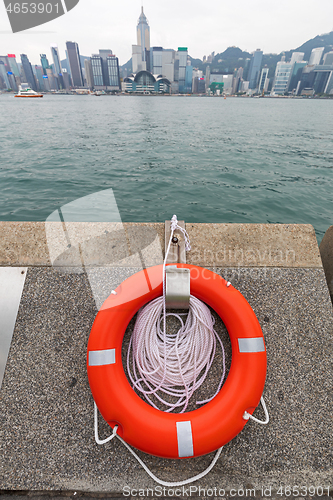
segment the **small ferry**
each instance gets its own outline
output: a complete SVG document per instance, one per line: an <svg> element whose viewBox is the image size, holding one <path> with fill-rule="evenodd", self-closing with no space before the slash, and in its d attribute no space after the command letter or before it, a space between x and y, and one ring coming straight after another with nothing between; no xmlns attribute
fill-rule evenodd
<svg viewBox="0 0 333 500"><path fill-rule="evenodd" d="M31 89L28 84L21 84L19 87L18 95L17 93L14 97L43 97L43 94L38 93Z"/></svg>

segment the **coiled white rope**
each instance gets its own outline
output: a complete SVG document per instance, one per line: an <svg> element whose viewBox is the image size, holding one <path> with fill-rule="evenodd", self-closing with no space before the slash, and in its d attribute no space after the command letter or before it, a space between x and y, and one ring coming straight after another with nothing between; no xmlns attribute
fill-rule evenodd
<svg viewBox="0 0 333 500"><path fill-rule="evenodd" d="M161 318L164 307L164 298L160 297L152 301L139 312L130 342L127 357L127 371L134 388L141 392L146 399L153 407L158 408L149 396L154 395L158 401L167 407L166 412L182 407L181 412L185 411L192 395L203 383L209 371L215 355L217 341L221 348L222 354L222 375L216 391L210 398L195 403L203 404L211 400L220 391L225 375L225 357L223 345L213 326L214 320L207 306L195 297L190 296L190 307L185 322L181 314L173 313L167 313L165 317L172 316L178 319L180 323L180 328L176 334L166 332L164 314ZM164 395L177 398L175 402L171 402Z"/></svg>
<svg viewBox="0 0 333 500"><path fill-rule="evenodd" d="M141 392L145 398L153 407L158 408L150 396L154 395L156 399L166 407L168 412L181 408L181 413L185 411L192 395L202 384L206 378L215 356L217 341L221 348L222 354L222 374L217 389L212 396L202 401L197 401L196 404L203 404L213 399L220 390L225 376L225 355L223 345L220 338L214 329L214 318L206 305L194 296L190 295L189 311L184 322L182 313L166 313L165 298L165 267L174 230L179 228L183 233L186 244L186 249L190 250L190 243L186 231L178 225L175 214L171 222L171 234L163 266L163 296L152 301L139 311L127 353L127 369L133 388ZM170 315L180 321L180 328L176 334L168 333L166 327L166 319ZM170 396L177 399L170 403Z"/></svg>

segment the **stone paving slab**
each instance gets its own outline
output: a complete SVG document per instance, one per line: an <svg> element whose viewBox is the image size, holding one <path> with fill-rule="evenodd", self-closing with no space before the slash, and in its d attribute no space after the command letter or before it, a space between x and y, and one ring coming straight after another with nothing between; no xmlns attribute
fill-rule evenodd
<svg viewBox="0 0 333 500"><path fill-rule="evenodd" d="M0 222L0 266L56 266L79 267L99 266L136 267L143 265L148 267L162 262L164 251L164 223L96 223L74 222L59 223L55 222ZM186 228L193 243L191 252L187 254L187 263L203 266L236 267L253 267L316 268L322 265L314 229L311 225L279 224L197 224L187 223Z"/></svg>
<svg viewBox="0 0 333 500"><path fill-rule="evenodd" d="M0 395L0 490L100 492L122 497L123 488L153 488L157 486L117 439L101 447L95 444L93 434L93 404L86 373L86 348L90 329L97 311L96 304L135 269L109 269L95 276L91 286L89 273L63 273L60 269L31 267L28 272ZM252 488L271 487L275 492L280 485L323 486L332 485L333 470L332 431L332 308L323 268L307 268L215 268L242 292L254 310L262 327L267 348L268 372L264 394L272 419L267 427L249 422L238 436L224 447L221 457L212 472L195 484L204 488ZM154 473L165 480L181 480L196 474L207 467L213 455L185 460L166 460L138 453ZM100 420L100 437L109 435L109 426ZM219 334L225 335L224 327L219 326Z"/></svg>

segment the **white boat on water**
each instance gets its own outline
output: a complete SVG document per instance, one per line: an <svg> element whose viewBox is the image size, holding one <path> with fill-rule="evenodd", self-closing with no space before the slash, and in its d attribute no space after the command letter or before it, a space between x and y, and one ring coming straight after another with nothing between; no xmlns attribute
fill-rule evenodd
<svg viewBox="0 0 333 500"><path fill-rule="evenodd" d="M14 97L43 97L43 94L38 93L31 89L28 84L21 84L19 87L18 95L17 93Z"/></svg>

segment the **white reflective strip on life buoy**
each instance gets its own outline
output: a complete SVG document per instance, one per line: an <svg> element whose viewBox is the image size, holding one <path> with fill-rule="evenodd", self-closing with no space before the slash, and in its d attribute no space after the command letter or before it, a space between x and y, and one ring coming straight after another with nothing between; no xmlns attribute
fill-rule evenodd
<svg viewBox="0 0 333 500"><path fill-rule="evenodd" d="M115 359L115 349L106 349L108 350L89 351L89 366L100 366L104 365L115 364L116 360Z"/></svg>
<svg viewBox="0 0 333 500"><path fill-rule="evenodd" d="M191 425L191 421L183 421L179 422L176 422L177 430L178 450L178 454L179 458L190 457L194 455L193 448L193 439Z"/></svg>
<svg viewBox="0 0 333 500"><path fill-rule="evenodd" d="M253 338L238 338L239 352L244 353L264 352L265 348L264 341L262 337L257 337Z"/></svg>

